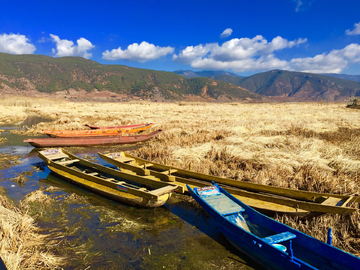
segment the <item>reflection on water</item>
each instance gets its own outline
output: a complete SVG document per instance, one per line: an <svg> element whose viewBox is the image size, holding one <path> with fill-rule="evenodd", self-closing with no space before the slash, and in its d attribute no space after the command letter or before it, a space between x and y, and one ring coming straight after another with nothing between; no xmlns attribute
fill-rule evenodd
<svg viewBox="0 0 360 270"><path fill-rule="evenodd" d="M22 155L18 163L1 171L2 184L8 191L8 196L17 202L30 192L40 189L54 200L51 204L36 204L29 209L29 214L37 217L38 224L46 230L57 233L63 239L57 251L59 255L68 257L69 265L64 269L221 269L260 269L248 265L249 259L239 255L220 232L215 223L198 205L190 201L188 196L175 194L164 207L147 209L132 207L115 202L66 182L51 173L45 164L37 155L37 151L30 146L21 146L13 144L1 147L0 152L12 148L7 154L17 154ZM89 156L105 166L105 161L97 157L97 152L127 150L132 148L123 147L70 148L72 153ZM20 186L11 180L18 175L30 171L27 182ZM50 192L48 187L58 187ZM130 147L146 147L141 144Z"/></svg>

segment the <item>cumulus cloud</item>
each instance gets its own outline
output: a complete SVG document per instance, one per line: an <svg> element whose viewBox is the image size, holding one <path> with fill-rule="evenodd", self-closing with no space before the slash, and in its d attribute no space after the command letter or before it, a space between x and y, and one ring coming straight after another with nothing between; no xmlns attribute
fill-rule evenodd
<svg viewBox="0 0 360 270"><path fill-rule="evenodd" d="M303 11L310 7L314 1L315 0L294 0L292 1L296 3L295 11L297 12L302 11Z"/></svg>
<svg viewBox="0 0 360 270"><path fill-rule="evenodd" d="M231 35L233 31L231 28L229 28L225 29L220 35L220 38L225 38Z"/></svg>
<svg viewBox="0 0 360 270"><path fill-rule="evenodd" d="M79 38L77 41L77 45L74 45L74 42L65 39L61 39L57 36L52 34L50 34L52 41L56 43L56 49L52 49L53 55L54 53L56 57L71 56L78 56L82 57L87 58L87 59L92 57L92 53L87 52L95 47L91 42L84 38Z"/></svg>
<svg viewBox="0 0 360 270"><path fill-rule="evenodd" d="M177 55L173 55L173 60L185 64L190 64L192 67L200 69L232 69L237 72L262 69L285 68L288 66L287 62L276 58L274 52L287 48L291 48L306 42L308 39L298 39L293 41L289 41L279 36L274 38L270 43L262 35L258 35L253 38L235 38L225 42L221 46L217 43L212 43L204 45L189 46L183 50Z"/></svg>
<svg viewBox="0 0 360 270"><path fill-rule="evenodd" d="M354 25L354 29L352 31L350 30L349 29L344 32L348 35L360 35L360 21L359 23L355 23Z"/></svg>
<svg viewBox="0 0 360 270"><path fill-rule="evenodd" d="M28 41L30 40L24 36L26 35L14 34L3 34L1 35L0 36L0 52L12 54L33 54L36 49L36 48L33 44Z"/></svg>
<svg viewBox="0 0 360 270"><path fill-rule="evenodd" d="M124 60L142 62L142 63L150 60L154 60L166 55L174 52L174 48L169 46L165 47L156 46L145 41L141 42L143 43L137 44L139 43L134 43L128 46L126 50L122 50L120 46L118 49L114 49L110 51L108 50L102 53L103 57L101 58L108 60Z"/></svg>
<svg viewBox="0 0 360 270"><path fill-rule="evenodd" d="M292 59L290 62L290 68L294 70L298 70L306 72L317 73L339 73L350 63L355 63L360 62L360 45L353 43L340 50L332 50L329 54L322 53L324 54L316 55L315 57L299 58Z"/></svg>

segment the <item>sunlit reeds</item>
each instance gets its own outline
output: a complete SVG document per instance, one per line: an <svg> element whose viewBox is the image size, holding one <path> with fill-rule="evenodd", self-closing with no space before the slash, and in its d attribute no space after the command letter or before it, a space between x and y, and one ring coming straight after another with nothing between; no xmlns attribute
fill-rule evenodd
<svg viewBox="0 0 360 270"><path fill-rule="evenodd" d="M27 214L22 209L14 207L6 198L1 196L0 215L0 256L9 270L26 269L60 269L59 266L63 264L63 259L54 255L54 254L49 251L46 245L47 241L47 236L41 233L39 229L36 225L33 218Z"/></svg>

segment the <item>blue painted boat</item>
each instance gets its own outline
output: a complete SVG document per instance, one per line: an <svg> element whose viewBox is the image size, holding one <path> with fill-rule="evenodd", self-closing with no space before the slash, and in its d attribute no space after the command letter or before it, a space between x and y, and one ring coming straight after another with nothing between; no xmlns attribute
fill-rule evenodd
<svg viewBox="0 0 360 270"><path fill-rule="evenodd" d="M331 232L327 244L266 216L249 207L214 183L213 185L200 188L192 188L187 186L188 190L191 195L217 223L220 229L225 236L237 249L246 254L263 266L268 269L312 269L331 270L360 269L360 258L335 247L331 246Z"/></svg>

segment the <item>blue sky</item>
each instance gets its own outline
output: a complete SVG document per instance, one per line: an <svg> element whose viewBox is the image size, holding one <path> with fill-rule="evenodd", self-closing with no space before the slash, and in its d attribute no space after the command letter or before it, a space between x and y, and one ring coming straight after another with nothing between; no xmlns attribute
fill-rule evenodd
<svg viewBox="0 0 360 270"><path fill-rule="evenodd" d="M53 57L78 56L90 59L103 64L124 65L141 68L169 71L181 70L227 70L244 76L275 69L321 73L360 74L360 1L356 0L255 0L217 1L177 0L79 1L75 0L49 1L34 1L3 0L0 4L0 52L15 54L39 54Z"/></svg>

